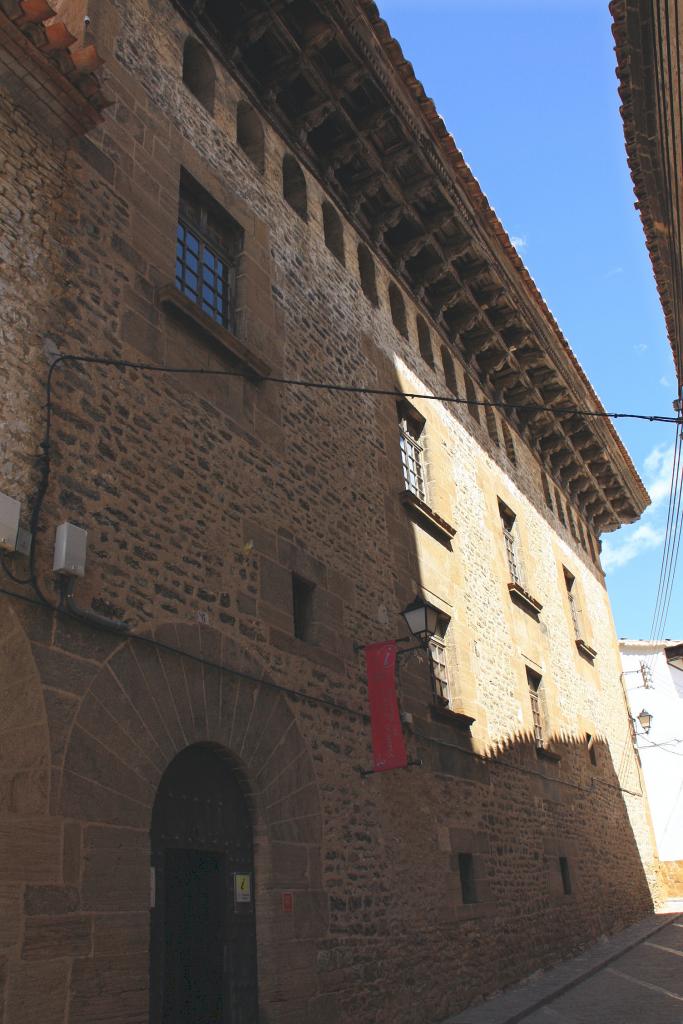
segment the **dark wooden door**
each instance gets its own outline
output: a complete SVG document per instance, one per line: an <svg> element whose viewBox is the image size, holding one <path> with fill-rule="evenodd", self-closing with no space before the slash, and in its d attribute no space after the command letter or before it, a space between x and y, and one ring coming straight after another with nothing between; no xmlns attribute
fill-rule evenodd
<svg viewBox="0 0 683 1024"><path fill-rule="evenodd" d="M150 1019L153 1024L258 1024L252 830L249 809L240 779L227 757L212 747L198 746L185 749L169 766L159 786L152 819L152 864L154 875L154 901L151 924L151 966Z"/></svg>

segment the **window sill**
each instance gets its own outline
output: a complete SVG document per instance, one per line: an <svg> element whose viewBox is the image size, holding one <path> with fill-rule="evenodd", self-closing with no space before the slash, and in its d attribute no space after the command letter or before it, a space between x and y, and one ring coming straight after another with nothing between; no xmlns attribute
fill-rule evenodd
<svg viewBox="0 0 683 1024"><path fill-rule="evenodd" d="M523 608L537 619L543 607L543 605L537 601L523 588L520 585L513 582L508 582L508 589L512 600Z"/></svg>
<svg viewBox="0 0 683 1024"><path fill-rule="evenodd" d="M578 650L581 655L592 664L593 664L598 652L591 647L581 638L577 638L575 642Z"/></svg>
<svg viewBox="0 0 683 1024"><path fill-rule="evenodd" d="M455 536L456 530L436 513L424 502L411 491L405 489L400 495L400 501L414 517L425 522L441 541L449 542Z"/></svg>
<svg viewBox="0 0 683 1024"><path fill-rule="evenodd" d="M160 306L167 308L189 320L204 334L208 336L259 379L270 375L271 367L257 355L249 350L233 333L203 312L199 306L182 293L172 284L161 286L157 291L157 301Z"/></svg>
<svg viewBox="0 0 683 1024"><path fill-rule="evenodd" d="M475 719L463 713L453 711L450 707L434 704L430 706L430 714L432 719L451 724L460 731L469 735L471 734L471 727L474 723Z"/></svg>
<svg viewBox="0 0 683 1024"><path fill-rule="evenodd" d="M561 760L561 755L552 750L547 747L537 746L536 751L537 756L539 759L548 761L552 763L559 763Z"/></svg>

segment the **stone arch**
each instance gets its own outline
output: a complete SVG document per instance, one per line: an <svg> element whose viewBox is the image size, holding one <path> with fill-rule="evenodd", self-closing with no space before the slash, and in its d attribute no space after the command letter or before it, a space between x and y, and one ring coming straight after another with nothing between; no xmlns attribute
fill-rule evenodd
<svg viewBox="0 0 683 1024"><path fill-rule="evenodd" d="M0 803L3 830L8 834L13 832L13 822L21 830L20 819L30 815L42 815L48 812L50 781L50 745L45 703L39 670L34 657L29 639L11 601L3 597L0 601L0 615L3 625L0 641ZM21 864L6 865L0 856L0 875L5 879L21 872Z"/></svg>
<svg viewBox="0 0 683 1024"><path fill-rule="evenodd" d="M183 47L183 54L182 75L183 81L189 90L206 109L209 113L213 113L214 107L216 74L212 60L205 48L193 36L188 36Z"/></svg>
<svg viewBox="0 0 683 1024"><path fill-rule="evenodd" d="M327 932L327 902L320 883L321 810L312 759L287 698L271 685L262 665L228 638L208 627L168 624L155 629L149 637L188 653L184 655L134 639L125 640L101 665L81 701L66 748L58 807L63 818L78 824L83 865L78 893L81 910L92 915L95 953L91 961L74 961L71 1002L85 1006L97 977L113 999L117 983L106 956L98 963L97 935L111 928L111 914L117 912L121 948L134 951L115 967L133 981L135 1012L146 1013L149 980L147 920L150 886L150 832L152 809L162 773L177 754L193 744L210 744L225 750L240 768L253 812L255 872L257 891L257 937L260 962L279 966L260 972L262 1001L267 1005L270 993L286 991L286 966L277 952L282 943L282 920L276 913L283 889L296 891L309 910L311 938Z"/></svg>
<svg viewBox="0 0 683 1024"><path fill-rule="evenodd" d="M58 900L64 891L63 838L62 822L50 816L50 742L45 697L42 691L40 672L29 638L31 606L6 598L0 598L0 778L0 927L0 951L3 962L0 995L5 1005L4 1021L9 1024L19 1021L44 1018L48 995L38 990L46 981L32 957L35 949L44 939L44 933L34 925L39 918L26 916L44 913L45 894L54 894ZM59 989L66 984L66 970L56 965L50 978L56 989L51 995L53 1002L59 1004Z"/></svg>

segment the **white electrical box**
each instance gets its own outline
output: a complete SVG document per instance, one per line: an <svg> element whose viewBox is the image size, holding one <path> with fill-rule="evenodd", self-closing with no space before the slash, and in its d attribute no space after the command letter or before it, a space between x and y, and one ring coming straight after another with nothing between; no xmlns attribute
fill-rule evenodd
<svg viewBox="0 0 683 1024"><path fill-rule="evenodd" d="M16 546L21 506L20 502L4 494L0 493L0 549L11 551L15 550Z"/></svg>
<svg viewBox="0 0 683 1024"><path fill-rule="evenodd" d="M67 522L61 524L56 531L53 570L60 574L83 577L85 573L87 542L87 531Z"/></svg>

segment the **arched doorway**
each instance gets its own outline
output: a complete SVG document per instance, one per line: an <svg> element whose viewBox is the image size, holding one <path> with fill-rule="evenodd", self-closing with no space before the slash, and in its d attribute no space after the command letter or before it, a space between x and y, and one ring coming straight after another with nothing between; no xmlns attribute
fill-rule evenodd
<svg viewBox="0 0 683 1024"><path fill-rule="evenodd" d="M206 744L187 747L173 759L162 777L154 804L151 831L153 902L151 917L151 963L150 1024L258 1024L252 823L241 777L225 752Z"/></svg>

